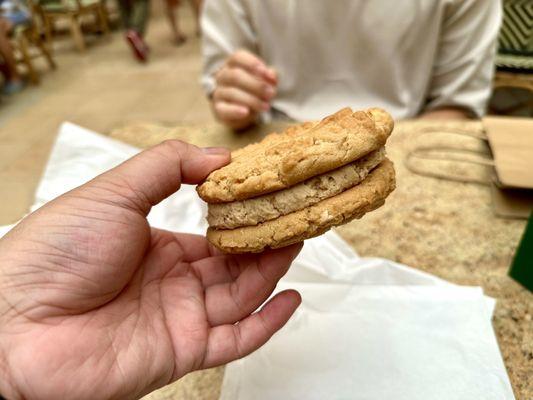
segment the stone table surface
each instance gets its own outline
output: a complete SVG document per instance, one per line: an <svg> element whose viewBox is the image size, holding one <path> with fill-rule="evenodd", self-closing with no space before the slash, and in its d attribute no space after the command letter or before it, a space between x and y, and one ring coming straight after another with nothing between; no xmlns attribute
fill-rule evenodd
<svg viewBox="0 0 533 400"><path fill-rule="evenodd" d="M394 161L397 173L397 188L382 208L337 229L338 233L363 256L379 256L412 266L458 284L482 286L486 294L498 299L493 322L499 344L517 400L533 399L533 295L506 275L525 225L525 221L497 218L493 213L489 186L456 182L425 177L410 172L404 165L404 159L414 144L449 145L483 151L487 150L481 140L444 133L448 130L458 130L481 134L483 129L480 121L458 122L403 121L398 123L387 145L388 156ZM146 147L166 139L177 138L202 146L225 146L234 149L261 138L265 133L282 130L282 125L264 126L248 132L236 133L217 125L190 127L164 127L147 124L123 127L111 133L112 137L140 147ZM223 367L191 374L179 381L147 396L148 399L218 399L223 373ZM419 160L416 166L425 170L484 180L490 179L490 171L485 167L454 162ZM421 132L433 131L421 137Z"/></svg>

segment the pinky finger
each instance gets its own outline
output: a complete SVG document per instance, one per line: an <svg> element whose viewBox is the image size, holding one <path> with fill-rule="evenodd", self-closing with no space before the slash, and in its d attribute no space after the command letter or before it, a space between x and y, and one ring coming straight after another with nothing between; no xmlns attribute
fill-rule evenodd
<svg viewBox="0 0 533 400"><path fill-rule="evenodd" d="M232 121L241 120L248 117L251 111L248 107L223 101L216 101L213 106L216 114L219 119L225 121Z"/></svg>
<svg viewBox="0 0 533 400"><path fill-rule="evenodd" d="M292 290L288 290L277 294L258 312L251 315L234 325L222 325L212 328L209 335L207 347L203 363L202 368L209 368L230 362L243 357L256 350L268 341L278 330L282 328L293 314L301 302L301 298L298 292Z"/></svg>

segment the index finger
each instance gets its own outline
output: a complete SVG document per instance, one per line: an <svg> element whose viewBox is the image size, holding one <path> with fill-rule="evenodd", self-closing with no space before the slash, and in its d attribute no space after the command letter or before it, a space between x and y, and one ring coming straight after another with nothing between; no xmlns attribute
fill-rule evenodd
<svg viewBox="0 0 533 400"><path fill-rule="evenodd" d="M238 68L242 68L259 77L273 84L276 84L277 79L275 71L267 66L265 62L258 56L246 50L241 50L236 51L228 60L226 64L230 67Z"/></svg>
<svg viewBox="0 0 533 400"><path fill-rule="evenodd" d="M236 67L243 68L247 70L252 73L256 73L262 68L266 68L266 65L263 60L254 54L246 50L240 50L237 51L230 56L227 61L228 66L232 67Z"/></svg>

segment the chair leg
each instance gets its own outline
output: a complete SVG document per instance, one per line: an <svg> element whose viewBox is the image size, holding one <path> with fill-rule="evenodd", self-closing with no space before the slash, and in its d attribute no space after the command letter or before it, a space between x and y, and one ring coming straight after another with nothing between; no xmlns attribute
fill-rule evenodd
<svg viewBox="0 0 533 400"><path fill-rule="evenodd" d="M85 43L81 29L81 27L77 18L75 15L70 15L70 28L72 36L80 52L84 52L86 47Z"/></svg>
<svg viewBox="0 0 533 400"><path fill-rule="evenodd" d="M100 4L97 8L98 19L99 19L100 24L100 28L103 33L103 34L108 35L110 34L110 31L108 23L107 14L103 4Z"/></svg>
<svg viewBox="0 0 533 400"><path fill-rule="evenodd" d="M28 74L31 82L35 85L39 84L39 77L34 68L31 59L29 52L29 46L27 38L23 35L19 40L19 46L21 54L22 54L23 60L28 70Z"/></svg>
<svg viewBox="0 0 533 400"><path fill-rule="evenodd" d="M43 18L44 32L46 46L51 54L53 51L53 43L52 34L53 26L53 22L50 17L46 16Z"/></svg>
<svg viewBox="0 0 533 400"><path fill-rule="evenodd" d="M38 36L35 41L35 45L39 48L46 59L51 69L55 69L58 67L57 66L50 53L47 47Z"/></svg>

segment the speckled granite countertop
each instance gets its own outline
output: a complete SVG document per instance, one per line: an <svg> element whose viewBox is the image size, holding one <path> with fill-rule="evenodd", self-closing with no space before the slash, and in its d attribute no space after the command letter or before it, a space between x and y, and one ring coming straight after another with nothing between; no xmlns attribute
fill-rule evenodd
<svg viewBox="0 0 533 400"><path fill-rule="evenodd" d="M517 400L533 399L533 295L508 277L507 272L525 225L525 221L496 218L492 211L490 191L486 186L453 182L418 176L404 168L403 160L420 132L427 129L459 129L471 132L481 132L481 122L446 122L404 121L397 124L387 146L389 156L395 163L397 174L397 188L387 201L385 206L359 220L338 228L337 232L353 246L360 255L385 257L420 269L457 284L482 286L486 294L498 299L493 324ZM236 148L255 140L281 126L268 126L246 133L237 134L217 125L167 128L147 124L127 127L113 132L110 136L140 147L146 147L168 138L178 138L202 146L224 146ZM149 395L146 399L218 399L223 373L223 367L191 374L178 382ZM445 171L463 176L469 175L479 178L487 178L489 174L485 167L459 165L446 162L424 161L420 166L435 171ZM435 133L423 140L433 143L452 143L456 146L481 149L482 145L478 140Z"/></svg>

